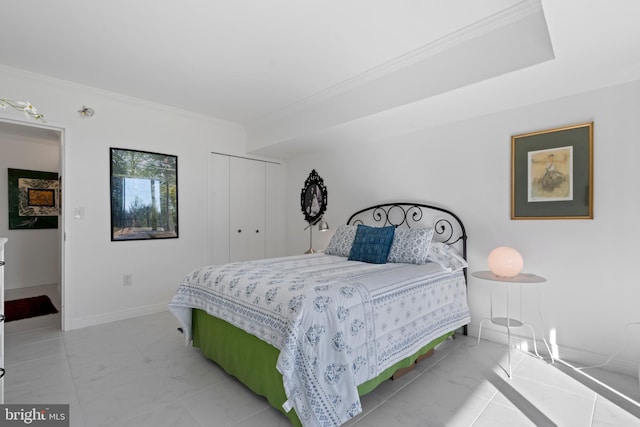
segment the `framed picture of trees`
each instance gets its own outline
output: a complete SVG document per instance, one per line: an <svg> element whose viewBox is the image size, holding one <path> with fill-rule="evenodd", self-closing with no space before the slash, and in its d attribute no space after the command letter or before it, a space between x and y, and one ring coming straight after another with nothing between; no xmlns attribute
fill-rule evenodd
<svg viewBox="0 0 640 427"><path fill-rule="evenodd" d="M111 220L111 241L120 241L178 238L178 173L177 156L152 152L114 148L110 148L110 176Z"/></svg>

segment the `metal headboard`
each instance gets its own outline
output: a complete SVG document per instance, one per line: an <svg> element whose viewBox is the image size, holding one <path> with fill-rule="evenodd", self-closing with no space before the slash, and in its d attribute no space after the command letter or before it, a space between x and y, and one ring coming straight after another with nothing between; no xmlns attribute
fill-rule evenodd
<svg viewBox="0 0 640 427"><path fill-rule="evenodd" d="M429 226L434 228L434 240L454 246L465 259L467 255L467 235L463 223L457 215L447 209L427 204L408 202L394 202L372 206L361 210L351 215L346 224L354 225L359 224L378 226L390 226L416 228Z"/></svg>
<svg viewBox="0 0 640 427"><path fill-rule="evenodd" d="M372 206L361 210L355 213L348 219L347 224L354 225L360 224L380 227L385 226L416 228L429 226L434 228L434 234L433 239L455 247L466 260L467 256L467 236L464 225L458 216L447 209L427 204L408 202L394 202ZM463 328L463 336L468 334L467 324ZM467 284L467 268L464 269L465 284Z"/></svg>

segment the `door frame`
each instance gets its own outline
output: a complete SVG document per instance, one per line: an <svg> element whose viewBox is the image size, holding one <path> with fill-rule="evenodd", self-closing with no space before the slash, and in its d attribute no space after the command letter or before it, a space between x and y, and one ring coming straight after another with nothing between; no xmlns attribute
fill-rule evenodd
<svg viewBox="0 0 640 427"><path fill-rule="evenodd" d="M68 204L66 200L66 179L60 179L60 189L62 196L60 214L58 225L59 263L59 282L61 297L61 305L60 309L61 315L61 330L65 331L70 324L69 315L70 310L67 310L69 298L69 293L66 286L67 280L66 274L67 270L66 241L66 208ZM32 121L20 120L16 120L0 116L0 124L7 123L20 126L41 128L51 130L59 135L58 141L59 149L59 176L63 178L66 177L65 150L65 128L54 124L44 123L35 123Z"/></svg>

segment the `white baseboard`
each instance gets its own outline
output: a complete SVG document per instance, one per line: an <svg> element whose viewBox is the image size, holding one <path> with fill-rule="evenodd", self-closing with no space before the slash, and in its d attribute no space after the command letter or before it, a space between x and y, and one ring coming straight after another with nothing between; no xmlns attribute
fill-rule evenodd
<svg viewBox="0 0 640 427"><path fill-rule="evenodd" d="M79 329L92 326L123 320L134 318L136 317L168 311L168 302L166 303L134 308L115 312L75 319L71 319L71 324L69 330Z"/></svg>
<svg viewBox="0 0 640 427"><path fill-rule="evenodd" d="M13 285L14 286L9 285L5 285L5 291L14 291L28 289L39 287L59 286L60 285L56 282L54 283L35 284L31 284Z"/></svg>

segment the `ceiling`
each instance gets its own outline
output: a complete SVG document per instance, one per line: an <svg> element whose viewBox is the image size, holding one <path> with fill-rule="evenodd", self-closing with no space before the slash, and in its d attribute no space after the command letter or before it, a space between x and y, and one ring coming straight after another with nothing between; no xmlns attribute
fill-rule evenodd
<svg viewBox="0 0 640 427"><path fill-rule="evenodd" d="M620 0L615 3L577 0L396 0L308 1L292 0L160 0L67 0L60 2L34 0L27 2L4 2L0 19L0 64L235 122L246 126L250 151L282 157L327 141L342 143L369 135L381 135L419 126L431 126L497 110L640 78L640 5L636 0Z"/></svg>

